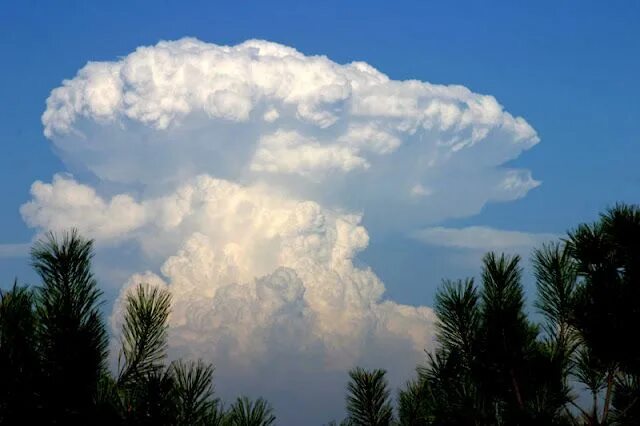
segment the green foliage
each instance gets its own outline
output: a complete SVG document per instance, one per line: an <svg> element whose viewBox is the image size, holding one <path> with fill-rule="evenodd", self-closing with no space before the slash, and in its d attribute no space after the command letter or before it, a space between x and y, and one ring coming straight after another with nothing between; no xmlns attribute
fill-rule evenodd
<svg viewBox="0 0 640 426"><path fill-rule="evenodd" d="M231 419L229 413L227 413L221 403L217 400L214 400L209 406L204 422L208 426L231 426Z"/></svg>
<svg viewBox="0 0 640 426"><path fill-rule="evenodd" d="M578 380L588 388L592 394L596 395L606 387L606 368L597 357L595 357L588 347L582 346L577 352L575 359L575 363L574 374Z"/></svg>
<svg viewBox="0 0 640 426"><path fill-rule="evenodd" d="M533 343L537 331L528 321L524 312L524 299L521 281L521 269L519 265L520 260L519 256L510 257L505 255L497 256L493 253L488 253L484 258L484 265L482 273L483 288L481 293L482 307L482 320L483 338L486 351L497 372L509 375L509 380L513 382L513 370L517 368L517 364ZM514 387L513 391L515 399L520 399L517 383L512 383Z"/></svg>
<svg viewBox="0 0 640 426"><path fill-rule="evenodd" d="M213 398L213 367L200 361L174 361L167 367L162 363L166 357L168 318L170 311L171 296L168 290L141 284L130 291L126 299L126 307L122 329L122 343L121 360L124 360L118 380L119 389L119 397L124 399L125 410L122 414L125 424L173 425L184 426L225 425L226 417L218 407L218 401Z"/></svg>
<svg viewBox="0 0 640 426"><path fill-rule="evenodd" d="M383 426L390 425L392 420L392 407L390 401L390 393L384 370L377 369L369 371L359 368L355 368L349 372L350 380L347 387L347 408L349 424L356 426Z"/></svg>
<svg viewBox="0 0 640 426"><path fill-rule="evenodd" d="M435 298L437 349L428 355L426 365L417 369L417 377L398 392L396 424L384 370L352 369L346 398L348 417L340 425L538 425L617 425L640 424L640 339L636 338L640 315L640 207L620 204L606 211L596 222L575 227L564 242L545 245L534 251L532 260L538 295L534 305L544 318L540 327L526 316L520 257L488 253L483 260L481 286L476 287L473 280L444 281ZM169 290L140 283L126 296L117 377L113 377L106 367L107 335L100 313L101 293L91 271L92 242L71 231L58 236L51 233L32 247L32 263L43 284L36 291L16 285L0 294L0 424L263 426L276 423L272 408L264 399L238 398L226 411L214 395L212 366L199 361L166 361L168 321L172 299ZM573 399L572 384L576 381L591 392L591 405L583 408Z"/></svg>
<svg viewBox="0 0 640 426"><path fill-rule="evenodd" d="M171 307L171 296L168 290L141 284L126 296L126 308L122 330L122 350L120 356L121 365L119 380L122 383L150 374L162 367L162 363L166 356L168 320Z"/></svg>
<svg viewBox="0 0 640 426"><path fill-rule="evenodd" d="M405 388L400 390L398 394L398 424L402 426L425 426L429 424L430 413L430 408L428 404L428 390L425 381L417 379L407 382Z"/></svg>
<svg viewBox="0 0 640 426"><path fill-rule="evenodd" d="M640 376L628 374L620 374L616 379L615 388L612 401L613 411L612 416L616 424L624 425L637 423L640 418Z"/></svg>
<svg viewBox="0 0 640 426"><path fill-rule="evenodd" d="M262 397L252 402L247 396L241 396L231 406L222 423L229 426L268 426L274 424L276 419L271 406Z"/></svg>
<svg viewBox="0 0 640 426"><path fill-rule="evenodd" d="M418 375L426 394L423 407L428 424L449 425L489 424L494 415L487 396L480 390L481 382L475 372L467 365L458 351L446 351L441 348L433 354L428 354L428 366L418 369Z"/></svg>
<svg viewBox="0 0 640 426"><path fill-rule="evenodd" d="M101 293L91 271L92 241L83 238L74 230L59 237L51 233L34 245L31 252L32 264L42 281L42 286L38 289L36 310L38 351L41 357L43 380L41 389L47 417L59 423L86 423L92 409L99 379L106 366L108 337L99 309Z"/></svg>
<svg viewBox="0 0 640 426"><path fill-rule="evenodd" d="M93 420L94 424L108 426L119 425L123 424L123 416L126 411L125 402L117 382L108 371L104 371L98 383L95 399L95 414Z"/></svg>
<svg viewBox="0 0 640 426"><path fill-rule="evenodd" d="M483 376L481 388L502 405L505 416L521 417L525 411L527 384L524 376L529 366L528 362L535 348L536 328L529 323L524 312L524 299L521 280L520 256L496 256L493 252L485 255L482 275L483 287L481 295L482 325L482 345L481 349Z"/></svg>
<svg viewBox="0 0 640 426"><path fill-rule="evenodd" d="M428 356L427 365L419 369L419 380L410 384L399 396L401 424L511 425L546 424L639 424L640 340L632 337L637 335L636 327L640 320L640 209L636 206L618 205L603 214L597 222L579 226L569 234L567 241L546 245L534 251L532 260L538 293L535 306L545 319L541 329L526 316L519 257L489 253L484 257L481 289L477 290L471 281L445 281L436 298L438 349ZM592 394L591 408L581 408L574 400L570 380L579 380Z"/></svg>
<svg viewBox="0 0 640 426"><path fill-rule="evenodd" d="M125 424L130 425L167 426L176 425L178 416L177 405L175 398L175 386L174 379L167 369L157 369L142 375L136 376L135 380L131 380L123 391L126 409L124 416Z"/></svg>
<svg viewBox="0 0 640 426"><path fill-rule="evenodd" d="M217 401L213 399L213 367L200 361L194 362L187 362L179 360L171 364L170 369L173 374L177 406L177 423L180 425L189 425L198 426L208 424L212 411L217 413Z"/></svg>
<svg viewBox="0 0 640 426"><path fill-rule="evenodd" d="M175 361L166 366L168 320L171 307L171 297L168 290L139 283L126 297L121 339L118 374L114 378L106 367L107 335L99 310L101 294L91 271L93 242L84 239L74 230L58 236L50 232L32 248L32 264L42 281L42 286L34 292L16 284L9 291L0 291L0 425L32 424L101 425L231 426L236 425L271 425L275 420L272 409L265 400L239 399L227 413L213 394L213 367L200 361Z"/></svg>
<svg viewBox="0 0 640 426"><path fill-rule="evenodd" d="M483 372L479 370L481 353L483 322L483 314L480 301L481 297L472 279L461 281L444 281L436 296L434 309L437 315L436 330L440 347L434 354L428 354L428 366L418 369L419 380L414 383L415 390L424 395L423 402L419 408L422 412L423 424L437 423L450 425L467 424L489 416L486 412L486 401L481 391L482 383L479 379Z"/></svg>
<svg viewBox="0 0 640 426"><path fill-rule="evenodd" d="M407 412L421 411L419 424L455 425L534 424L555 424L564 417L563 410L569 399L569 387L565 384L569 357L563 346L558 348L555 341L538 339L538 328L528 320L525 313L519 258L488 253L483 260L482 287L479 292L471 280L453 282L445 281L436 296L437 332L439 347L435 353L429 354L427 366L419 369L419 381L401 395L400 407L412 407ZM414 399L421 399L421 404L416 403Z"/></svg>
<svg viewBox="0 0 640 426"><path fill-rule="evenodd" d="M637 302L640 296L640 208L624 205L618 205L604 213L598 222L581 225L569 234L568 246L577 262L579 274L582 280L579 286L576 301L574 324L579 331L583 339L597 357L605 364L623 363L625 368L636 369L640 358L640 350L636 339L627 338L634 333L634 324L640 321L640 306Z"/></svg>
<svg viewBox="0 0 640 426"><path fill-rule="evenodd" d="M121 415L125 424L136 425L174 425L178 416L178 404L175 397L176 382L172 371L164 366L163 362L166 356L168 318L170 311L170 293L165 289L160 289L143 283L138 285L127 294L121 336L122 346L119 359L120 368L117 383L118 397L122 399L125 410Z"/></svg>
<svg viewBox="0 0 640 426"><path fill-rule="evenodd" d="M574 301L576 289L577 266L567 246L560 243L547 244L538 249L534 250L532 261L536 280L538 299L535 304L536 308L544 315L546 322L546 331L550 337L561 339L569 344L572 336L569 328L574 308Z"/></svg>
<svg viewBox="0 0 640 426"><path fill-rule="evenodd" d="M447 351L459 351L469 366L476 353L476 348L481 318L481 313L479 307L479 296L471 278L465 281L444 281L441 289L436 293L435 304L435 310L438 320L436 325L438 341Z"/></svg>
<svg viewBox="0 0 640 426"><path fill-rule="evenodd" d="M625 393L620 377L633 377L640 374L640 340L631 336L637 336L637 325L640 321L640 237L640 207L620 204L603 213L598 221L591 224L582 224L569 233L567 245L572 257L576 261L578 278L570 324L575 329L580 341L581 349L576 358L575 376L591 390L593 397L593 405L588 418L593 422L606 424L615 394L621 395ZM634 399L619 398L616 411L627 417L633 412L632 403ZM600 392L604 393L600 412L597 408ZM629 409L620 407L621 401L629 401Z"/></svg>
<svg viewBox="0 0 640 426"><path fill-rule="evenodd" d="M36 319L34 309L34 294L27 288L18 286L16 281L11 289L5 292L0 291L0 424L15 424L23 422L35 421L33 409L38 403L34 389L37 385L38 373L38 361L35 334L36 330Z"/></svg>

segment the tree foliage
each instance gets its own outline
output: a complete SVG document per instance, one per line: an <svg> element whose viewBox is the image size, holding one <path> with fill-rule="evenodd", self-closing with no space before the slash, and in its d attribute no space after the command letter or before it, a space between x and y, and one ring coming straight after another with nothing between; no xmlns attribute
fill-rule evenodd
<svg viewBox="0 0 640 426"><path fill-rule="evenodd" d="M171 304L171 296L168 290L142 284L135 287L135 289L126 296L126 307L122 329L122 349L120 355L121 366L119 378L120 383L125 383L129 380L145 376L156 371L163 366L163 362L166 355L168 320Z"/></svg>
<svg viewBox="0 0 640 426"><path fill-rule="evenodd" d="M18 286L17 280L11 289L4 292L0 290L0 424L16 424L21 421L30 422L36 421L32 408L39 404L38 391L34 392L39 378L38 363L38 356L36 344L36 318L34 308L34 294L30 289Z"/></svg>
<svg viewBox="0 0 640 426"><path fill-rule="evenodd" d="M168 321L171 308L171 296L169 290L141 283L128 291L126 296L117 375L113 376L107 367L108 336L100 311L102 295L91 270L94 244L73 230L59 235L50 233L34 245L31 253L33 265L43 284L34 290L14 284L8 291L0 291L0 425L36 424L41 425L97 425L236 426L264 426L273 424L275 420L272 408L265 400L238 399L227 412L213 394L213 366L200 361L177 360L166 363Z"/></svg>
<svg viewBox="0 0 640 426"><path fill-rule="evenodd" d="M230 426L268 426L273 425L276 419L272 408L266 400L259 398L254 401L244 396L238 398L231 406L224 421Z"/></svg>
<svg viewBox="0 0 640 426"><path fill-rule="evenodd" d="M88 422L91 416L91 409L99 380L106 366L108 338L100 310L101 293L91 270L91 262L93 255L93 242L83 238L74 230L60 236L50 233L35 244L31 251L32 265L40 277L42 285L37 292L36 314L37 318L37 343L42 365L42 401L47 416L57 423L80 424Z"/></svg>
<svg viewBox="0 0 640 426"><path fill-rule="evenodd" d="M640 341L637 328L640 323L640 206L619 204L604 212L597 221L576 226L563 240L540 246L531 256L538 297L532 305L538 311L541 322L534 322L528 314L522 281L521 257L489 252L484 258L479 280L445 280L435 296L436 346L396 398L396 415L385 370L355 368L349 372L346 401L347 418L340 424L356 426L499 425L640 425ZM93 242L71 231L57 235L50 232L33 246L32 265L42 281L38 288L14 285L0 294L0 424L259 426L275 425L274 409L263 399L238 398L226 409L214 395L213 366L197 360L167 360L168 325L171 309L170 290L141 283L126 292L116 375L107 368L108 335L101 313L102 296L92 272Z"/></svg>
<svg viewBox="0 0 640 426"><path fill-rule="evenodd" d="M386 371L378 369L368 371L361 368L355 368L349 372L350 381L347 387L347 407L349 424L355 426L387 426L391 424L392 418L392 406L390 400L390 392L386 378Z"/></svg>
<svg viewBox="0 0 640 426"><path fill-rule="evenodd" d="M533 323L526 314L519 257L489 253L483 258L482 287L476 288L472 280L445 281L436 296L438 349L429 355L425 366L418 368L418 379L409 383L399 396L400 425L477 425L582 424L587 425L640 424L640 353L637 326L640 322L640 207L620 204L604 212L595 223L581 225L569 232L565 240L545 245L533 252L532 261L537 288L537 298L534 305L544 319L540 325ZM584 398L576 399L581 387L588 389L591 402L583 405Z"/></svg>

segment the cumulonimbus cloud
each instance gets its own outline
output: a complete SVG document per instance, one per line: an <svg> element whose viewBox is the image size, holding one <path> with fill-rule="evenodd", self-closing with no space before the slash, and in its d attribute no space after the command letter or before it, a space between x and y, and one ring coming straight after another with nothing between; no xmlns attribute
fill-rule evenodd
<svg viewBox="0 0 640 426"><path fill-rule="evenodd" d="M141 280L169 288L173 296L170 343L175 354L205 357L216 364L224 386L245 377L248 385L267 390L275 382L256 373L265 369L302 377L299 388L321 381L328 372L341 372L355 364L383 363L393 357L392 380L403 380L430 345L433 333L433 313L429 308L401 305L384 299L384 286L372 270L357 263L357 254L367 247L369 236L362 224L363 214L377 228L410 230L446 218L474 214L487 202L519 199L538 184L527 171L502 166L539 141L537 135L524 119L508 114L492 96L476 94L463 87L393 80L365 63L338 64L323 56L307 56L289 47L255 39L229 48L186 38L143 48L113 62L91 62L50 94L42 119L46 134L71 172L88 177L84 184L69 175L56 175L51 183L35 182L31 188L32 200L20 208L26 223L37 229L59 229L74 226L104 245L134 245L141 248L140 269L123 287L111 320L117 326L123 294ZM148 271L147 264L162 264L158 270ZM316 398L309 394L307 412ZM293 383L288 395L298 395Z"/></svg>

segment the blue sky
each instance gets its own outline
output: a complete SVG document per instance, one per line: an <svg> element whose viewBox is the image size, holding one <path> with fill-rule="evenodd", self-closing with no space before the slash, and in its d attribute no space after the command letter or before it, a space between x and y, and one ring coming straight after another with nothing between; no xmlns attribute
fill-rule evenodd
<svg viewBox="0 0 640 426"><path fill-rule="evenodd" d="M112 59L159 40L192 36L219 44L234 44L250 38L262 38L290 45L307 54L324 54L340 64L353 60L365 60L395 79L419 79L435 83L463 84L474 91L493 95L512 113L523 116L539 132L542 142L515 161L531 170L543 184L519 201L488 205L479 216L455 221L455 225L480 224L528 231L561 232L576 223L593 218L602 208L619 200L634 202L640 198L640 174L636 165L640 152L637 129L640 64L640 29L637 25L640 9L638 2L532 2L526 5L515 2L412 2L338 1L310 2L175 2L22 2L3 2L0 18L0 52L4 65L1 69L0 137L6 152L0 159L0 187L5 197L0 213L3 243L27 242L33 233L24 226L17 207L29 198L28 188L35 179L48 179L63 167L43 135L40 119L48 93L88 61ZM14 262L3 261L3 279L13 276Z"/></svg>
<svg viewBox="0 0 640 426"><path fill-rule="evenodd" d="M220 45L234 45L251 38L263 39L293 47L306 55L325 55L340 64L357 60L366 62L396 80L415 79L440 84L461 84L478 93L492 95L514 116L522 116L536 130L542 142L522 154L509 165L529 170L543 184L519 200L487 204L478 215L441 221L436 225L454 228L478 225L515 232L560 234L579 222L593 219L599 211L617 201L640 202L640 141L638 136L640 55L640 2L555 1L519 2L332 1L312 2L289 1L249 2L71 2L0 2L0 94L0 141L6 153L0 157L0 189L5 196L0 209L1 244L27 243L36 232L25 225L18 208L30 199L29 189L34 180L51 181L53 174L67 170L44 135L40 118L51 90L70 78L89 61L111 61L130 54L136 47L189 36ZM423 245L405 234L371 233L371 244L358 260L372 266L385 283L389 299L414 305L431 303L436 284L444 277L472 274L482 252ZM0 277L5 287L15 275L32 280L26 257L0 258ZM118 289L110 288L106 292L112 298Z"/></svg>

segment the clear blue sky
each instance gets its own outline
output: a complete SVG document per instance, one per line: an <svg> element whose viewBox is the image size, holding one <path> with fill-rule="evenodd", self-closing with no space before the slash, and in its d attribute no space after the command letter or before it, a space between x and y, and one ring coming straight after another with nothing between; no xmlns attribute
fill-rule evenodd
<svg viewBox="0 0 640 426"><path fill-rule="evenodd" d="M300 1L171 2L1 1L0 6L0 141L5 152L0 158L0 187L4 196L0 211L1 243L27 242L33 234L23 223L17 208L29 198L29 187L35 179L49 181L54 173L65 169L42 134L40 119L48 93L90 60L111 60L143 45L155 44L159 40L191 36L219 44L234 44L250 38L262 38L293 46L306 54L325 54L337 63L364 60L396 79L418 79L436 83L459 83L477 92L494 95L511 113L525 117L543 141L517 159L517 166L529 169L544 184L519 201L488 205L480 215L443 224L452 227L476 224L534 232L562 232L571 225L593 218L600 209L617 201L640 202L640 139L638 129L640 89L640 2L560 1L515 2L343 1L304 2ZM394 271L423 255L406 247L412 242L391 238L373 243L363 260L376 265L392 296L408 302L410 294L400 282L408 280ZM0 263L3 281L26 270L26 259L4 259Z"/></svg>

